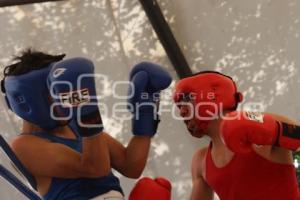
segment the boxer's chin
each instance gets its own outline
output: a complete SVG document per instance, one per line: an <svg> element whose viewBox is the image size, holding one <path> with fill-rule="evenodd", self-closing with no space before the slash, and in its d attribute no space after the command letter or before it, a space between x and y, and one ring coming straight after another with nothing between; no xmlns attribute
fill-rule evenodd
<svg viewBox="0 0 300 200"><path fill-rule="evenodd" d="M190 130L190 134L194 137L198 138L202 138L205 134L204 131L196 130L198 131L193 131L191 132Z"/></svg>

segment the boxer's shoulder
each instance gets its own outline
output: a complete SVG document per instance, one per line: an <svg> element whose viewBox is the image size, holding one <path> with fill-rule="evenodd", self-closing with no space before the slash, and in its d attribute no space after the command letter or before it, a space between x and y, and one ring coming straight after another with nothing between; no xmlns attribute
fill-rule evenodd
<svg viewBox="0 0 300 200"><path fill-rule="evenodd" d="M30 147L36 147L37 149L39 145L43 146L44 145L47 143L50 143L50 141L44 138L38 137L34 135L26 134L21 134L16 137L10 142L10 146L15 153L17 154L19 153L24 154L25 151L26 153L26 149L28 150L32 148Z"/></svg>

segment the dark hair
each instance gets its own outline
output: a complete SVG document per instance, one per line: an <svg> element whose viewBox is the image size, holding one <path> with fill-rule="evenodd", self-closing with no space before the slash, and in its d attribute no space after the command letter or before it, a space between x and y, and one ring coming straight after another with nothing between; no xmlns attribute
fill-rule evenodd
<svg viewBox="0 0 300 200"><path fill-rule="evenodd" d="M27 73L31 71L41 69L46 67L50 64L54 62L57 62L61 60L65 57L65 54L57 55L52 55L48 54L38 51L33 50L29 48L29 49L24 50L19 56L15 56L12 61L17 61L13 64L5 67L4 70L4 77L12 75L19 75Z"/></svg>

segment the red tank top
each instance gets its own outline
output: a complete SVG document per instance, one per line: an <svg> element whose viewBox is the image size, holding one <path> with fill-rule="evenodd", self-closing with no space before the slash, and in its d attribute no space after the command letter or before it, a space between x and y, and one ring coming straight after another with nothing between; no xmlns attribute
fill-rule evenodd
<svg viewBox="0 0 300 200"><path fill-rule="evenodd" d="M211 144L207 151L206 160L206 181L211 188L217 193L221 200L300 200L300 196L298 188L298 185L295 173L296 173L295 169L293 165L281 164L274 163L265 159L253 151L253 152L246 154L235 154L233 158L225 167L219 168L216 167L212 159L211 152Z"/></svg>

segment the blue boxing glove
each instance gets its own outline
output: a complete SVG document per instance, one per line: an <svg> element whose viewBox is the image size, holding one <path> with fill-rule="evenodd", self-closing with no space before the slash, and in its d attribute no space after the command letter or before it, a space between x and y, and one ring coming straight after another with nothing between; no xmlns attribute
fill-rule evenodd
<svg viewBox="0 0 300 200"><path fill-rule="evenodd" d="M75 119L77 127L78 133L81 137L89 137L101 133L103 130L103 126L101 116L98 108L96 94L94 75L94 65L90 60L83 58L74 58L61 61L54 64L50 72L47 80L51 95L54 100L52 108L57 118L64 120L68 122L71 120Z"/></svg>
<svg viewBox="0 0 300 200"><path fill-rule="evenodd" d="M128 108L132 111L133 115L132 126L132 131L134 135L138 135L153 136L156 132L158 126L159 120L158 111L159 101L159 97L160 91L166 89L171 83L172 79L168 72L164 70L161 66L148 62L143 62L134 66L130 74L130 84L128 92L129 97L128 102Z"/></svg>

